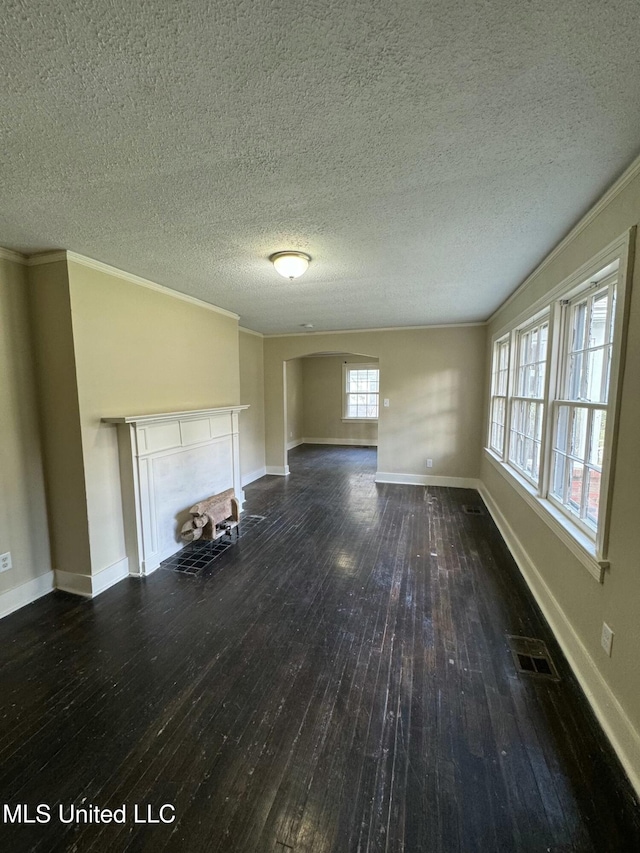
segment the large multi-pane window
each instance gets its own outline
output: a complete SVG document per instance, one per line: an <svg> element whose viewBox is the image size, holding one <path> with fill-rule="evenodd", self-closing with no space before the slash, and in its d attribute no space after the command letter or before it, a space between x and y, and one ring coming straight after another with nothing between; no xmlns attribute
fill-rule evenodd
<svg viewBox="0 0 640 853"><path fill-rule="evenodd" d="M508 385L509 351L509 336L496 341L494 345L491 386L491 416L489 441L491 449L497 453L502 458L504 450L506 419L506 406Z"/></svg>
<svg viewBox="0 0 640 853"><path fill-rule="evenodd" d="M379 367L375 364L344 364L344 418L362 420L377 419L379 410Z"/></svg>
<svg viewBox="0 0 640 853"><path fill-rule="evenodd" d="M622 238L601 254L601 265L592 264L591 272L578 273L556 288L546 306L541 300L533 306L536 313L527 318L519 318L508 332L503 331L493 344L493 353L487 446L491 458L514 475L517 488L543 516L564 530L584 553L604 566L607 534L603 524L610 479L607 461L611 456L615 399L622 348L623 314L628 243Z"/></svg>
<svg viewBox="0 0 640 853"><path fill-rule="evenodd" d="M554 424L552 450L551 477L549 495L582 524L594 531L598 524L613 338L616 294L616 276L611 276L586 294L582 294L563 305L563 352L558 384L558 397L554 403Z"/></svg>
<svg viewBox="0 0 640 853"><path fill-rule="evenodd" d="M515 343L514 387L511 402L509 441L509 461L534 484L538 483L539 478L544 408L544 398L549 321L547 317L516 332Z"/></svg>

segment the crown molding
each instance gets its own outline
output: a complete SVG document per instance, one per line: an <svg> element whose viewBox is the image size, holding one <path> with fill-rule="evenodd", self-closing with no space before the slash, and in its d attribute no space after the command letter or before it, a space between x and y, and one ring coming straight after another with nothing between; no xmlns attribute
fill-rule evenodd
<svg viewBox="0 0 640 853"><path fill-rule="evenodd" d="M265 334L263 338L306 337L330 335L350 334L380 332L392 332L422 330L447 329L477 327L485 327L488 321L477 321L479 322L439 324L414 326L380 327L357 329L338 329L322 331L315 331L291 333L269 334Z"/></svg>
<svg viewBox="0 0 640 853"><path fill-rule="evenodd" d="M533 280L562 253L567 246L584 230L590 225L593 221L640 173L640 156L638 156L625 171L566 235L528 276L490 316L486 322L490 323L516 299L524 293Z"/></svg>
<svg viewBox="0 0 640 853"><path fill-rule="evenodd" d="M67 260L68 253L64 250L52 250L28 256L25 261L28 267L43 265Z"/></svg>
<svg viewBox="0 0 640 853"><path fill-rule="evenodd" d="M27 266L33 266L57 262L61 260L71 261L88 268L114 276L129 282L214 312L239 321L239 315L200 299L191 296L107 264L68 250L57 250L29 256L26 260Z"/></svg>
<svg viewBox="0 0 640 853"><path fill-rule="evenodd" d="M2 247L0 247L0 259L9 261L20 264L25 265L27 264L27 257L19 252Z"/></svg>
<svg viewBox="0 0 640 853"><path fill-rule="evenodd" d="M256 336L260 338L265 338L264 334L248 328L241 326L238 327L239 332L242 332Z"/></svg>
<svg viewBox="0 0 640 853"><path fill-rule="evenodd" d="M607 265L622 258L624 254L628 254L631 244L635 237L635 225L626 231L583 264L576 270L518 313L515 317L500 326L492 336L493 341L525 322L532 320L546 309L557 299L582 284Z"/></svg>

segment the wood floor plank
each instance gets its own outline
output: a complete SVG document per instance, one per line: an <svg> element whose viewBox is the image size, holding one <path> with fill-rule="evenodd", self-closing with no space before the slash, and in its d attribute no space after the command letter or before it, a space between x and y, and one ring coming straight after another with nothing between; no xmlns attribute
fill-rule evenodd
<svg viewBox="0 0 640 853"><path fill-rule="evenodd" d="M263 517L196 577L162 569L144 581L125 580L90 603L62 593L50 595L0 622L0 793L13 809L17 803L127 805L130 819L124 824L0 824L0 849L18 853L200 853L546 853L623 853L640 849L640 814L633 793L545 622L488 514L466 515L464 505L484 506L475 490L375 484L375 449L303 446L290 453L290 478L265 477L247 487L245 513ZM547 643L561 680L537 680L515 672L507 635L535 636ZM167 825L132 823L133 804L157 806L175 805L177 821Z"/></svg>

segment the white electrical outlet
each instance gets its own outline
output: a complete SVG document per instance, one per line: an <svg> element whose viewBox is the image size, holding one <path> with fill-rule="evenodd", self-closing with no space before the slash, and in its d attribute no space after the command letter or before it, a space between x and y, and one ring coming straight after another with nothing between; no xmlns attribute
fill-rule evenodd
<svg viewBox="0 0 640 853"><path fill-rule="evenodd" d="M429 457L426 461L426 467L428 468L432 468L433 466L433 460L430 458Z"/></svg>
<svg viewBox="0 0 640 853"><path fill-rule="evenodd" d="M385 407L389 407L390 403L389 398L384 398L383 401L383 406Z"/></svg>
<svg viewBox="0 0 640 853"><path fill-rule="evenodd" d="M7 552L0 555L0 572L6 571L12 568L11 552Z"/></svg>
<svg viewBox="0 0 640 853"><path fill-rule="evenodd" d="M611 656L612 652L612 645L614 634L610 626L603 622L601 638L601 643L602 647L608 656Z"/></svg>

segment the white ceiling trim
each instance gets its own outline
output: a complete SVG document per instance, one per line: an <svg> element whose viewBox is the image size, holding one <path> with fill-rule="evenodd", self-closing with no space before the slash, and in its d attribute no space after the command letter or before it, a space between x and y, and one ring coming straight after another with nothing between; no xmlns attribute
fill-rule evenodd
<svg viewBox="0 0 640 853"><path fill-rule="evenodd" d="M30 267L48 264L67 260L68 253L64 250L56 250L37 254L26 257L25 264Z"/></svg>
<svg viewBox="0 0 640 853"><path fill-rule="evenodd" d="M249 334L262 338L264 337L264 334L251 329L242 326L238 326L239 332L243 332Z"/></svg>
<svg viewBox="0 0 640 853"><path fill-rule="evenodd" d="M276 334L266 334L262 336L265 338L279 338L304 336L304 337L377 332L392 332L418 330L446 329L472 327L485 326L488 321L477 321L479 322L439 324L410 326L378 327L355 329L343 329L320 331L322 330L303 332Z"/></svg>
<svg viewBox="0 0 640 853"><path fill-rule="evenodd" d="M590 225L593 220L640 174L640 157L639 155L618 179L601 197L596 203L555 247L533 271L511 294L487 320L487 324L492 323L496 317L524 292L535 278L566 248L568 244Z"/></svg>
<svg viewBox="0 0 640 853"><path fill-rule="evenodd" d="M574 288L582 284L616 259L628 256L631 245L635 237L635 226L633 226L593 256L576 270L524 309L516 316L503 325L492 337L492 341L499 339L508 331L528 322L547 309L560 295L569 293ZM623 268L625 264L621 263L617 269Z"/></svg>
<svg viewBox="0 0 640 853"><path fill-rule="evenodd" d="M27 266L32 266L56 262L62 260L72 261L91 269L109 274L132 283L180 300L234 319L238 321L240 315L199 299L167 287L104 263L68 250L59 251L43 253L31 256L26 259Z"/></svg>
<svg viewBox="0 0 640 853"><path fill-rule="evenodd" d="M27 261L26 257L20 253L0 246L0 259L6 260L21 264L26 265Z"/></svg>

